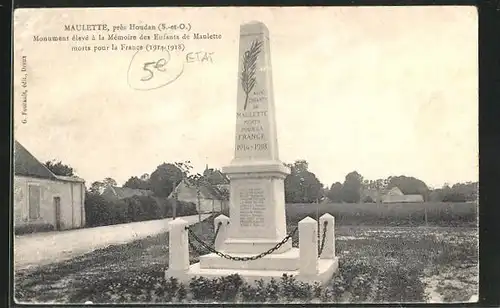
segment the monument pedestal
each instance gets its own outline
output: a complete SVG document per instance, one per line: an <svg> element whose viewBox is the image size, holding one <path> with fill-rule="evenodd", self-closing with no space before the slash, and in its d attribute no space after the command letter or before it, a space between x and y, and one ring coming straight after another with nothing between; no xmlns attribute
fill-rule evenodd
<svg viewBox="0 0 500 308"><path fill-rule="evenodd" d="M338 258L336 257L332 259L321 259L317 260L317 267L318 269L316 274L308 275L301 274L299 269L291 270L287 270L271 267L275 264L265 261L263 262L269 266L265 269L246 269L240 268L236 269L228 267L208 268L202 268L201 262L196 263L191 265L188 271L183 275L184 279L180 278L181 280L188 281L194 277L218 278L228 276L233 274L237 274L248 283L253 283L258 280L262 279L264 282L268 282L272 279L279 281L284 274L292 276L299 281L309 283L317 283L324 285L328 283L338 268ZM272 257L267 256L263 258L268 260ZM167 276L169 276L168 271L167 272Z"/></svg>
<svg viewBox="0 0 500 308"><path fill-rule="evenodd" d="M238 164L233 161L233 165L223 168L223 172L231 179L230 210L230 222L227 232L227 238L218 251L236 258L253 257L270 250L283 240L287 235L286 228L284 194L284 179L290 170L279 162L262 162L251 164ZM338 261L337 257L326 259L320 259L316 256L314 260L317 264L317 271L312 274L306 274L300 270L301 266L300 249L292 247L292 240L290 239L273 252L255 260L242 261L225 258L213 253L200 256L200 262L191 265L186 274L187 279L198 276L216 278L238 273L249 284L261 279L267 282L273 278L277 281L285 274L294 276L298 280L304 282L326 284L338 267ZM311 249L317 250L316 234L313 239L315 245Z"/></svg>

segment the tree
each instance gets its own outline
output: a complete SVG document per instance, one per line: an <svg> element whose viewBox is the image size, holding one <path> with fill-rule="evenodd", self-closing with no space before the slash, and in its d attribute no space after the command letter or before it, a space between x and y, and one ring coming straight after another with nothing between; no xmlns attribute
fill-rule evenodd
<svg viewBox="0 0 500 308"><path fill-rule="evenodd" d="M388 183L387 188L390 189L394 187L398 187L404 195L419 194L423 196L424 200L429 200L430 191L426 184L422 181L413 177L409 177L401 175L401 176L388 177Z"/></svg>
<svg viewBox="0 0 500 308"><path fill-rule="evenodd" d="M74 169L68 165L65 164L60 161L53 160L51 161L46 161L44 165L53 173L56 175L65 176L74 176Z"/></svg>
<svg viewBox="0 0 500 308"><path fill-rule="evenodd" d="M89 189L89 193L95 195L100 195L102 190L104 189L105 185L104 183L99 181L96 181L92 183Z"/></svg>
<svg viewBox="0 0 500 308"><path fill-rule="evenodd" d="M478 182L468 182L464 183L457 183L450 187L449 184L444 184L442 188L435 189L430 192L430 200L438 202L458 202L477 201L478 193Z"/></svg>
<svg viewBox="0 0 500 308"><path fill-rule="evenodd" d="M353 171L346 175L344 183L342 189L342 201L349 203L356 203L360 201L361 194L361 190L363 186L363 178L357 171Z"/></svg>
<svg viewBox="0 0 500 308"><path fill-rule="evenodd" d="M107 177L102 181L103 183L106 187L109 186L117 186L117 182L113 178Z"/></svg>
<svg viewBox="0 0 500 308"><path fill-rule="evenodd" d="M287 203L312 203L322 198L323 194L323 186L322 184L313 173L308 170L308 163L304 160L298 160L291 164L286 165L291 169L291 173L285 178L285 199Z"/></svg>
<svg viewBox="0 0 500 308"><path fill-rule="evenodd" d="M333 202L338 203L342 202L342 191L343 185L339 182L333 183L327 194L328 199Z"/></svg>
<svg viewBox="0 0 500 308"><path fill-rule="evenodd" d="M478 196L478 182L468 182L464 183L457 183L452 186L451 189L454 194L457 195L463 196L463 200L466 201L476 201Z"/></svg>
<svg viewBox="0 0 500 308"><path fill-rule="evenodd" d="M174 189L180 182L185 176L183 171L175 164L168 163L164 163L156 167L158 168L151 174L149 181L151 189L157 197L168 197Z"/></svg>
<svg viewBox="0 0 500 308"><path fill-rule="evenodd" d="M150 189L150 185L148 180L143 180L143 177L139 178L135 176L131 176L123 185L123 187L126 187L136 189L141 189L146 190Z"/></svg>
<svg viewBox="0 0 500 308"><path fill-rule="evenodd" d="M382 179L379 179L375 180L364 180L363 183L363 187L364 189L373 190L380 192L386 189L387 180Z"/></svg>

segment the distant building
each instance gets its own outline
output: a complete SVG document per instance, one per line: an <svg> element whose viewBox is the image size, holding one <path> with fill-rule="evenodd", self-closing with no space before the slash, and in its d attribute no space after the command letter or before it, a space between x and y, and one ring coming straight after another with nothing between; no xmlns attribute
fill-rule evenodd
<svg viewBox="0 0 500 308"><path fill-rule="evenodd" d="M153 196L153 192L150 190L135 189L126 187L106 186L108 187L105 187L101 195L105 198L109 200L120 200L128 198L135 196Z"/></svg>
<svg viewBox="0 0 500 308"><path fill-rule="evenodd" d="M222 173L220 170L216 169L208 168L207 164L205 170L203 174L212 185L216 186L219 190L223 190L224 189L229 190L230 186L230 181L226 174Z"/></svg>
<svg viewBox="0 0 500 308"><path fill-rule="evenodd" d="M418 194L419 195L404 195L401 190L397 187L393 187L386 193L382 195L381 200L382 203L417 203L424 202L423 196Z"/></svg>
<svg viewBox="0 0 500 308"><path fill-rule="evenodd" d="M54 174L43 164L36 159L29 151L16 140L14 146L14 226L19 227L24 226L49 225L53 226L54 230L62 230L78 228L85 226L85 210L84 205L85 191L84 180L78 177L60 176Z"/></svg>
<svg viewBox="0 0 500 308"><path fill-rule="evenodd" d="M363 203L377 203L381 202L381 192L375 189L362 189L361 192L360 197L360 201Z"/></svg>
<svg viewBox="0 0 500 308"><path fill-rule="evenodd" d="M220 211L227 208L228 202L221 191L220 191L215 184L214 186L200 186L200 207L199 212L204 213L208 213L214 211ZM182 180L178 185L175 190L177 194L177 200L185 202L190 202L198 205L197 187L192 183L188 182L188 180ZM174 198L173 191L169 196L169 198Z"/></svg>

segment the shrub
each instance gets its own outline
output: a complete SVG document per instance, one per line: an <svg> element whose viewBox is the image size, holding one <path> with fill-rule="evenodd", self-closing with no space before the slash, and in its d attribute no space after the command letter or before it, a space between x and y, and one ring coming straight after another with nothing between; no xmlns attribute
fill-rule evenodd
<svg viewBox="0 0 500 308"><path fill-rule="evenodd" d="M188 202L177 200L176 203L176 213L177 217L180 216L186 216L195 215L198 213L197 209L196 204L192 203L193 202ZM166 217L172 217L173 213L173 208L174 200L170 198L163 200L163 209L166 214Z"/></svg>
<svg viewBox="0 0 500 308"><path fill-rule="evenodd" d="M177 293L177 298L179 301L183 301L187 296L187 291L185 286L182 282L179 286Z"/></svg>
<svg viewBox="0 0 500 308"><path fill-rule="evenodd" d="M235 302L239 300L246 302L276 302L280 299L280 295L289 301L310 301L313 296L327 301L336 295L331 288L324 291L318 283L313 285L297 281L294 277L285 275L278 281L272 278L268 284L261 279L253 285L246 283L238 274L212 279L201 277L193 277L189 284L189 289L173 277L166 280L160 275L144 273L139 275L118 281L102 281L87 287L86 293L93 296L88 299L97 302L183 302L187 297L188 291L192 296L193 300L200 302L212 301L223 302Z"/></svg>
<svg viewBox="0 0 500 308"><path fill-rule="evenodd" d="M214 298L214 294L213 290L215 289L214 287L213 280L202 277L193 277L190 282L189 284L190 290L193 296L193 299L198 300L207 300L212 299Z"/></svg>
<svg viewBox="0 0 500 308"><path fill-rule="evenodd" d="M284 274L281 279L281 294L288 300L300 299L301 300L312 300L312 286L306 283L301 282L297 281L294 277Z"/></svg>
<svg viewBox="0 0 500 308"><path fill-rule="evenodd" d="M128 205L126 201L122 200L116 200L118 201L108 202L108 206L110 207L111 216L107 222L108 225L114 224L127 223L133 221L129 215L128 214Z"/></svg>
<svg viewBox="0 0 500 308"><path fill-rule="evenodd" d="M109 200L98 194L86 193L85 205L87 226L91 227L96 226L108 225L157 219L167 217L161 204L158 204L157 200L150 196L135 196L121 200Z"/></svg>
<svg viewBox="0 0 500 308"><path fill-rule="evenodd" d="M262 280L258 280L257 282L256 280L256 286L253 286L249 284L245 283L243 285L241 288L241 296L244 301L251 302L265 302L267 298L267 291L265 285L265 284Z"/></svg>
<svg viewBox="0 0 500 308"><path fill-rule="evenodd" d="M125 204L126 202L127 209L126 213L127 211L129 221L135 222L144 220L145 219L144 210L141 203L136 198L132 197L133 198L128 198L124 199Z"/></svg>
<svg viewBox="0 0 500 308"><path fill-rule="evenodd" d="M87 226L91 227L104 225L108 223L111 219L112 214L111 209L109 205L107 200L100 195L86 192L85 202L84 205L85 209L86 221Z"/></svg>
<svg viewBox="0 0 500 308"><path fill-rule="evenodd" d="M267 289L267 296L270 301L274 302L278 300L279 290L279 285L275 279L273 278L272 278L269 283L266 289Z"/></svg>
<svg viewBox="0 0 500 308"><path fill-rule="evenodd" d="M227 276L214 280L213 284L215 287L215 294L214 298L219 301L224 301L222 302L230 301L234 301L241 285L243 284L243 280L241 278L238 274L235 274Z"/></svg>
<svg viewBox="0 0 500 308"><path fill-rule="evenodd" d="M139 202L137 203L140 203L143 210L143 218L148 220L155 219L159 219L164 217L163 209L162 208L160 204L158 204L157 200L154 198L150 196L134 196L133 198Z"/></svg>
<svg viewBox="0 0 500 308"><path fill-rule="evenodd" d="M199 214L198 213L196 204L191 202L177 201L177 216L187 216Z"/></svg>

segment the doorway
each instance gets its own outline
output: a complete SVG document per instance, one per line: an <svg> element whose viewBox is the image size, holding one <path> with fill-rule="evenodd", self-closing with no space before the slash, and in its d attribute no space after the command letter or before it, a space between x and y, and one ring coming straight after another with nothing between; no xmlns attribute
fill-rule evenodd
<svg viewBox="0 0 500 308"><path fill-rule="evenodd" d="M61 216L60 201L60 197L54 197L53 199L55 211L55 227L56 231L60 231L61 227Z"/></svg>

